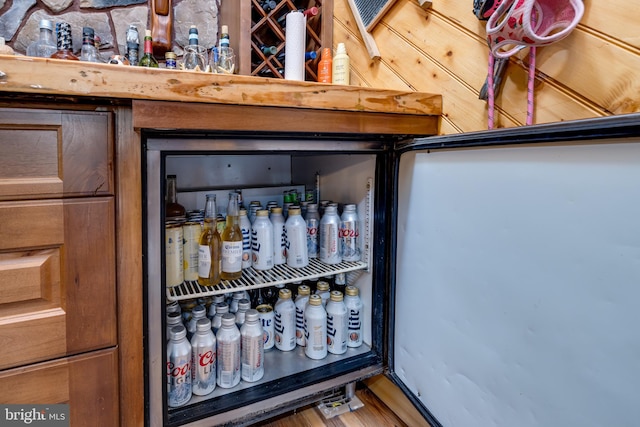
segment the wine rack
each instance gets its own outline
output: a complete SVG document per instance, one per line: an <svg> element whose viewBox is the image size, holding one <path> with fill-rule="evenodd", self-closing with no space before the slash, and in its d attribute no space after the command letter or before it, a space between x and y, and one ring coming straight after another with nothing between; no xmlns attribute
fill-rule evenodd
<svg viewBox="0 0 640 427"><path fill-rule="evenodd" d="M284 78L284 70L286 58L285 45L286 23L286 16L289 12L298 10L307 11L306 40L306 52L312 56L316 54L316 58L305 59L305 81L317 81L317 65L320 58L321 48L326 47L332 48L332 32L333 10L332 0L251 0L251 20L250 41L251 59L250 74L254 76L277 78Z"/></svg>

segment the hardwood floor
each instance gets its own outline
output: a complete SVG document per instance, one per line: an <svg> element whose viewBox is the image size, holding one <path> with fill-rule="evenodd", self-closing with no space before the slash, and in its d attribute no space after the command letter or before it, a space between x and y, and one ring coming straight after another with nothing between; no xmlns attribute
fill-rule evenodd
<svg viewBox="0 0 640 427"><path fill-rule="evenodd" d="M390 409L367 388L357 388L356 395L362 402L364 406L352 412L348 412L327 420L316 406L309 406L297 411L296 413L290 413L255 425L257 426L270 427L384 427L410 427L404 422Z"/></svg>

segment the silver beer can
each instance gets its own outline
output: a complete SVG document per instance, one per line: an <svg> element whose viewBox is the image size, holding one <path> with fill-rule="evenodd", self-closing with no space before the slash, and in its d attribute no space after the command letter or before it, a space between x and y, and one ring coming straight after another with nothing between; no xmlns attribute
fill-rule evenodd
<svg viewBox="0 0 640 427"><path fill-rule="evenodd" d="M191 369L191 354L192 348L186 337L187 332L185 326L179 325L173 327L170 332L170 340L167 346L167 403L169 407L178 407L187 403L190 399L192 394Z"/></svg>
<svg viewBox="0 0 640 427"><path fill-rule="evenodd" d="M268 304L262 304L257 307L256 308L259 314L260 321L263 329L263 334L264 348L265 350L273 348L275 343L275 315L272 307Z"/></svg>
<svg viewBox="0 0 640 427"><path fill-rule="evenodd" d="M214 391L216 384L216 339L211 329L211 321L206 317L198 320L196 326L196 332L191 339L192 355L192 394L201 396L206 395Z"/></svg>
<svg viewBox="0 0 640 427"><path fill-rule="evenodd" d="M335 354L342 354L346 352L347 348L348 320L347 308L344 302L342 293L338 291L332 291L326 306L327 318L327 332L328 352Z"/></svg>
<svg viewBox="0 0 640 427"><path fill-rule="evenodd" d="M240 382L241 376L241 339L240 332L235 323L235 316L230 313L225 313L222 317L222 325L216 334L217 348L217 385L222 388L231 388L235 386Z"/></svg>
<svg viewBox="0 0 640 427"><path fill-rule="evenodd" d="M260 380L264 375L264 352L263 329L261 325L258 311L254 309L248 309L245 314L245 321L241 328L241 379L248 382L254 382Z"/></svg>
<svg viewBox="0 0 640 427"><path fill-rule="evenodd" d="M340 249L340 242L339 238L340 226L340 218L337 213L337 207L334 205L327 205L325 208L324 214L321 219L320 224L319 251L319 260L327 264L339 264L342 260Z"/></svg>
<svg viewBox="0 0 640 427"><path fill-rule="evenodd" d="M341 252L343 261L359 261L361 257L359 245L359 222L355 204L346 204L341 217L340 236Z"/></svg>

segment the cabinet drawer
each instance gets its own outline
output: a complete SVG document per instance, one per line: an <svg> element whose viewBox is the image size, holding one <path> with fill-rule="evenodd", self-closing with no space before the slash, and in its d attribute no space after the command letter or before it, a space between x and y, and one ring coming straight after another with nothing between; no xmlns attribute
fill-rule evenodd
<svg viewBox="0 0 640 427"><path fill-rule="evenodd" d="M113 134L111 114L107 112L88 112L54 111L26 109L0 109L0 200L53 197L65 195L104 195L113 193L112 165L113 159Z"/></svg>
<svg viewBox="0 0 640 427"><path fill-rule="evenodd" d="M3 356L0 360L0 369L8 368L115 345L116 340L115 269L114 204L112 196L96 198L15 202L0 202L0 222L2 228L0 243L0 345L3 349Z"/></svg>
<svg viewBox="0 0 640 427"><path fill-rule="evenodd" d="M69 404L70 426L116 426L119 422L118 399L118 364L116 349L107 349L72 357L8 370L0 372L0 402L7 404L51 404L64 403Z"/></svg>

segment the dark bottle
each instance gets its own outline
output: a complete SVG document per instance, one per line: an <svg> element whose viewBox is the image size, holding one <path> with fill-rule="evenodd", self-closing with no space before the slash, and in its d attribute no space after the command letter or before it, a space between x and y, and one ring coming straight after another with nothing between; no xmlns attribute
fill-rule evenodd
<svg viewBox="0 0 640 427"><path fill-rule="evenodd" d="M276 54L277 50L277 47L275 46L269 46L261 45L260 48L263 54L268 55L272 55Z"/></svg>
<svg viewBox="0 0 640 427"><path fill-rule="evenodd" d="M176 175L168 175L166 181L166 189L167 193L165 207L165 216L167 220L184 220L186 217L186 212L185 207L178 203L177 198L177 182Z"/></svg>
<svg viewBox="0 0 640 427"><path fill-rule="evenodd" d="M73 54L72 49L72 38L71 27L69 23L65 22L59 22L56 24L57 44L57 51L50 57L55 59L76 60L80 60L77 56Z"/></svg>
<svg viewBox="0 0 640 427"><path fill-rule="evenodd" d="M139 66L146 67L158 68L160 66L155 58L154 59L153 52L152 43L151 30L146 30L144 40L144 53L143 57L139 60Z"/></svg>
<svg viewBox="0 0 640 427"><path fill-rule="evenodd" d="M272 0L266 0L262 2L261 1L261 6L264 11L267 12L268 12L274 9L277 5L276 1Z"/></svg>

